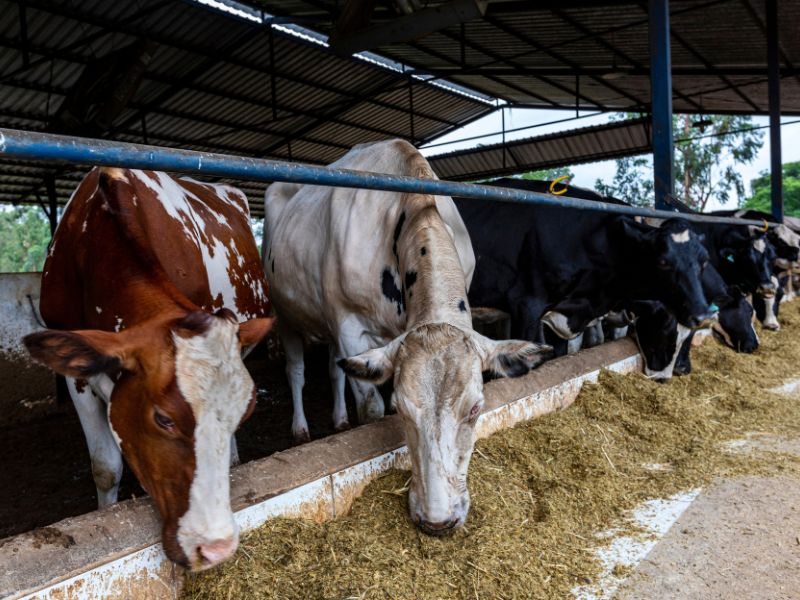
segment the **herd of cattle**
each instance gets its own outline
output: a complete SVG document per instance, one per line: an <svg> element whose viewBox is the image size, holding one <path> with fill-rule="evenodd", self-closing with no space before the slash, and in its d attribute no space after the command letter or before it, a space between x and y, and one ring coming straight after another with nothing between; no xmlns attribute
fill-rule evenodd
<svg viewBox="0 0 800 600"><path fill-rule="evenodd" d="M55 234L42 275L41 313L49 329L26 336L25 343L33 358L65 376L86 437L100 507L116 502L124 456L163 518L163 546L171 560L197 571L231 558L239 540L229 501L229 468L238 461L234 432L253 410L256 390L242 357L275 326L284 348L294 408L292 431L298 443L310 439L302 401L305 344L328 344L335 428L348 428L344 380L350 382L361 424L383 417L385 404L377 386L392 378L391 408L402 416L412 465L408 502L411 519L424 531L438 535L464 523L469 507L466 476L483 402L483 375L520 376L546 359L632 332L645 359L647 375L660 380L688 372L692 332L710 326L717 339L739 352L757 349L756 315L768 329L775 329L782 294L793 296L800 237L784 225L767 229L710 223L696 225L676 217L657 224L602 212L399 193L276 183L266 191L263 265L251 231L246 198L236 189L153 172L102 168L92 170L75 191ZM433 179L431 167L413 146L398 140L358 146L332 166ZM470 304L508 311L514 340L492 340L473 330ZM541 191L543 183L506 178L495 185ZM569 194L609 202L591 192L572 187Z"/></svg>

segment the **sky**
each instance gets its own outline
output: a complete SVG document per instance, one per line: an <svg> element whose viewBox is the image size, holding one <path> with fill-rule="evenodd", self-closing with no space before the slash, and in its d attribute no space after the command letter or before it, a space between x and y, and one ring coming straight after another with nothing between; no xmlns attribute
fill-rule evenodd
<svg viewBox="0 0 800 600"><path fill-rule="evenodd" d="M581 119L551 124L546 123L564 119L574 119L575 111L564 111L521 109L506 109L505 122L506 130L540 124L539 127L506 134L506 139L511 140L607 123L611 115L581 111ZM440 138L434 143L421 149L423 154L427 156L475 146L501 142L503 137L495 132L502 131L502 117L498 111ZM597 178L610 183L615 171L615 160L572 166L574 185L594 189ZM769 168L770 157L768 132L765 128L764 144L753 163L738 166L744 180L747 193L751 192L750 181ZM782 161L789 162L800 160L800 144L796 143L800 135L800 123L782 125ZM733 200L723 206L712 199L706 209L733 208ZM768 117L753 117L754 125L759 126L768 124ZM487 134L494 134L480 139L463 142L456 141L464 138ZM794 121L798 118L785 117L782 122ZM439 145L447 141L448 145Z"/></svg>

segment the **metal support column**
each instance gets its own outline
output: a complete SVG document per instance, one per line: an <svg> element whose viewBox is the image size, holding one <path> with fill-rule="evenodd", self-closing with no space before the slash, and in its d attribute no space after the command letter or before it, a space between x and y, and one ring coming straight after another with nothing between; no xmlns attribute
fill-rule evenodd
<svg viewBox="0 0 800 600"><path fill-rule="evenodd" d="M673 195L674 187L674 158L672 120L672 94L670 36L669 0L649 0L649 32L652 121L655 208L665 210L671 208L667 199Z"/></svg>
<svg viewBox="0 0 800 600"><path fill-rule="evenodd" d="M55 232L57 225L58 212L57 203L57 197L55 185L55 176L50 175L45 178L45 185L48 198L48 204L49 208L47 213L48 215L50 225L51 237L52 238Z"/></svg>
<svg viewBox="0 0 800 600"><path fill-rule="evenodd" d="M771 211L774 218L779 222L783 222L784 212L783 200L780 113L781 109L780 94L780 66L779 43L777 18L777 0L766 0L766 12L768 75L768 91L769 113L771 190Z"/></svg>

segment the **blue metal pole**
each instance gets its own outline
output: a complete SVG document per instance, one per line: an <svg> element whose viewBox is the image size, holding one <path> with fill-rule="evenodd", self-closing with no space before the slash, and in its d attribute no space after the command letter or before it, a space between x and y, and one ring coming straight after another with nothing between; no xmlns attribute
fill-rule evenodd
<svg viewBox="0 0 800 600"><path fill-rule="evenodd" d="M188 173L197 173L210 176L265 182L281 181L317 185L383 190L546 205L659 218L673 218L679 216L689 221L760 225L760 221L672 212L572 198L509 188L373 173L246 157L133 144L122 142L57 135L0 128L0 158L39 160L72 164L98 165Z"/></svg>
<svg viewBox="0 0 800 600"><path fill-rule="evenodd" d="M777 6L777 0L766 0L766 22L768 61L768 92L769 114L771 182L771 211L773 216L779 223L783 222L784 214L782 180L782 159L780 117L781 108L780 89L780 66Z"/></svg>
<svg viewBox="0 0 800 600"><path fill-rule="evenodd" d="M670 205L666 200L674 194L674 157L672 119L672 95L670 33L669 0L649 0L649 33L652 122L655 207L659 209L668 209Z"/></svg>

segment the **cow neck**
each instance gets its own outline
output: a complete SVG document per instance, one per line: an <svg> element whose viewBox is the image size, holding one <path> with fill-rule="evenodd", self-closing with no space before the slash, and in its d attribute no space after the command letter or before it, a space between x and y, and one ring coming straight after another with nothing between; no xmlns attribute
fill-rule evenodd
<svg viewBox="0 0 800 600"><path fill-rule="evenodd" d="M406 329L411 329L424 323L447 323L463 328L472 328L466 292L466 283L462 267L453 241L436 207L432 197L415 197L428 199L424 205L416 209L410 217L405 218L414 204L413 200L399 218L406 221L396 236L396 254L398 261L398 269L406 305L407 317Z"/></svg>
<svg viewBox="0 0 800 600"><path fill-rule="evenodd" d="M165 320L182 317L191 312L200 310L200 308L190 301L168 280L158 274L154 276L143 275L129 280L129 285L121 292L124 297L120 299L126 307L124 322L126 327L158 317Z"/></svg>

